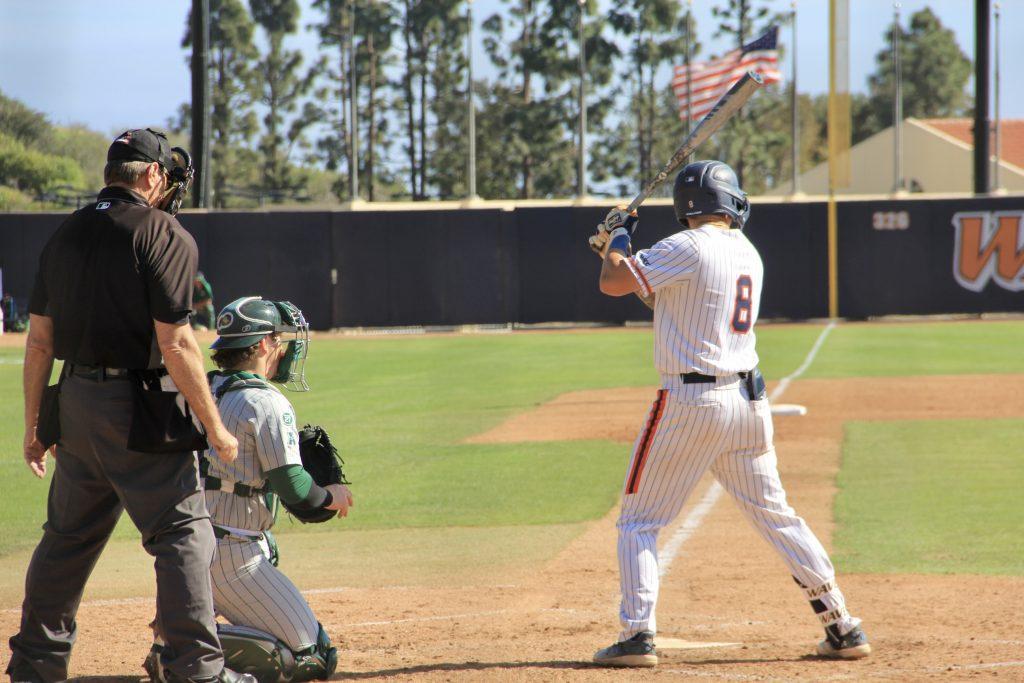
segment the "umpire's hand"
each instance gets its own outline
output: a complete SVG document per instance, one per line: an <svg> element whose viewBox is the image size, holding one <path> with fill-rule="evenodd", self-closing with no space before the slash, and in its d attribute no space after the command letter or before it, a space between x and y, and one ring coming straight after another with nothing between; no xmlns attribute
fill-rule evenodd
<svg viewBox="0 0 1024 683"><path fill-rule="evenodd" d="M226 463L231 463L236 459L238 451L238 441L222 424L219 428L207 434L207 439L209 444L216 452L221 460Z"/></svg>
<svg viewBox="0 0 1024 683"><path fill-rule="evenodd" d="M44 477L46 473L46 467L47 451L36 437L35 429L26 432L24 441L23 452L24 458L26 463L34 475L40 478ZM55 445L48 450L51 455L55 455Z"/></svg>

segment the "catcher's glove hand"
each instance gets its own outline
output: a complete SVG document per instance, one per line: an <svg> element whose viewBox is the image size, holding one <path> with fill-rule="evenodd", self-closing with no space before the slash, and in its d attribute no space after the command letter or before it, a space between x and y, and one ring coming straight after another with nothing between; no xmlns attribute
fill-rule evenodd
<svg viewBox="0 0 1024 683"><path fill-rule="evenodd" d="M317 485L324 487L334 484L349 484L342 469L344 463L340 455L331 442L327 433L322 427L307 425L299 433L299 447L303 466ZM334 518L337 514L337 510L319 509L311 512L296 510L282 500L282 504L290 514L305 523L321 523Z"/></svg>

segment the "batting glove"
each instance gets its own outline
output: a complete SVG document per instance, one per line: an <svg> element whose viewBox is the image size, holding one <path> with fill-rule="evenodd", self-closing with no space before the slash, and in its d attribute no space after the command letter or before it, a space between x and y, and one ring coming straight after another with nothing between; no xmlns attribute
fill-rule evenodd
<svg viewBox="0 0 1024 683"><path fill-rule="evenodd" d="M610 233L615 229L621 227L626 229L632 235L635 231L638 221L638 216L636 211L630 212L626 212L626 207L620 205L610 210L602 224L603 228L606 233Z"/></svg>

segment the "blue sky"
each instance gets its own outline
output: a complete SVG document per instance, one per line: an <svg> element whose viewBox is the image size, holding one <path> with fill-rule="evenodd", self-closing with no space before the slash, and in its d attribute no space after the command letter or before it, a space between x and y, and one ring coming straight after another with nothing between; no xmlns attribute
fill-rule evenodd
<svg viewBox="0 0 1024 683"><path fill-rule="evenodd" d="M43 112L58 124L81 123L110 135L129 126L162 125L189 96L189 72L180 43L190 0L0 0L0 90ZM800 90L818 93L827 90L827 0L799 0L798 45ZM874 69L874 56L883 44L882 34L892 15L892 0L851 0L851 85L854 90L865 90L867 74ZM1012 87L1014 67L1024 63L1024 41L1009 39L1024 28L1024 0L1004 0L1002 54L1004 74L1002 113L1004 118L1024 118L1024 88ZM969 0L902 0L904 23L914 11L930 5L946 26L952 27L963 50L973 56L973 3ZM694 9L705 52L722 52L725 46L710 37L714 29L710 0L695 0ZM476 0L474 7L477 23L503 7L500 0ZM292 45L306 51L311 62L317 50L316 37L308 32L292 40ZM474 52L479 75L492 74L478 39ZM303 26L317 18L306 0L300 0L304 7ZM775 10L789 10L790 0L774 0ZM791 36L787 26L780 36L788 44Z"/></svg>

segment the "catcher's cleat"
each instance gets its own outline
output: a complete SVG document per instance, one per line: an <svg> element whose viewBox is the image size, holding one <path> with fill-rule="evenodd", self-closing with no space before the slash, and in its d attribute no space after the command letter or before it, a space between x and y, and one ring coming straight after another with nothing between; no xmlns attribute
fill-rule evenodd
<svg viewBox="0 0 1024 683"><path fill-rule="evenodd" d="M826 639L819 642L816 653L820 656L832 659L858 659L866 657L873 651L866 635L860 627L856 627L838 639L826 628Z"/></svg>
<svg viewBox="0 0 1024 683"><path fill-rule="evenodd" d="M653 640L655 635L649 631L643 631L627 640L618 642L595 653L593 660L597 665L613 667L640 667L649 668L657 665L658 661Z"/></svg>

